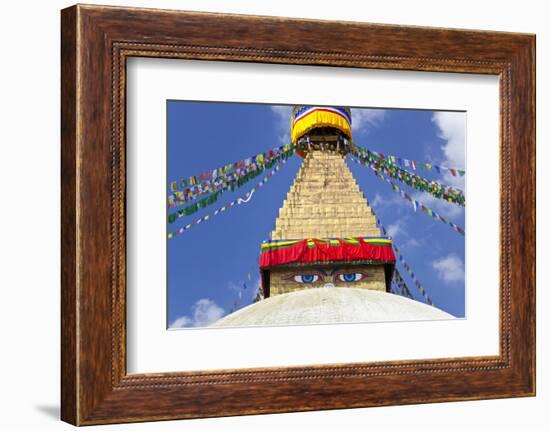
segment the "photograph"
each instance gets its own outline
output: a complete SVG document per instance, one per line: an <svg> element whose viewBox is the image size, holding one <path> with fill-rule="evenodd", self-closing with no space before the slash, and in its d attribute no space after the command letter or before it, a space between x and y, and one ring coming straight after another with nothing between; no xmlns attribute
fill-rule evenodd
<svg viewBox="0 0 550 431"><path fill-rule="evenodd" d="M465 235L466 209L466 134L467 112L386 107L325 106L168 100L166 104L166 179L167 329L250 327L466 319Z"/></svg>

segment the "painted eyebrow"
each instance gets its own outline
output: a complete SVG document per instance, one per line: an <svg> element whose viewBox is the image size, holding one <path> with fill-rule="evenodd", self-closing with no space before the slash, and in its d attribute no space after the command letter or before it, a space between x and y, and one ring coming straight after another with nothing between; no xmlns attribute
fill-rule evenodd
<svg viewBox="0 0 550 431"><path fill-rule="evenodd" d="M360 273L368 277L370 277L371 276L369 272L368 273L366 269L352 269L348 270L342 267L333 270L330 275L333 276L339 273Z"/></svg>
<svg viewBox="0 0 550 431"><path fill-rule="evenodd" d="M343 270L345 268L343 267L337 267L333 269L330 273L330 275L334 275L335 273Z"/></svg>
<svg viewBox="0 0 550 431"><path fill-rule="evenodd" d="M316 268L308 270L306 269L301 272L299 271L295 271L294 274L298 275L298 274L302 275L313 274L321 274L325 276L327 276L328 275L326 271L320 268Z"/></svg>

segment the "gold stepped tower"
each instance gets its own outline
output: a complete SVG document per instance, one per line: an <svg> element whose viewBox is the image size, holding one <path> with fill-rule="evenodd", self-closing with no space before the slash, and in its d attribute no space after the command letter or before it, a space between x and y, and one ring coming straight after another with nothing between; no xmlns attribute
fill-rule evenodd
<svg viewBox="0 0 550 431"><path fill-rule="evenodd" d="M308 151L283 204L271 235L271 240L280 240L324 238L379 237L380 231L376 224L376 220L367 201L346 164L342 155L339 151L319 150ZM282 294L320 286L315 284L297 284L292 277L297 271L306 274L312 274L319 270L329 274L336 270L347 272L360 271L366 275L363 280L350 284L332 278L329 284L339 287L350 287L386 291L387 287L385 265L350 265L301 267L299 271L294 267L272 268L270 278L270 296Z"/></svg>
<svg viewBox="0 0 550 431"><path fill-rule="evenodd" d="M328 150L315 150L308 153L287 195L275 224L275 228L271 234L271 240L315 238L340 238L366 236L380 236L380 231L376 226L376 221L367 201L340 153Z"/></svg>

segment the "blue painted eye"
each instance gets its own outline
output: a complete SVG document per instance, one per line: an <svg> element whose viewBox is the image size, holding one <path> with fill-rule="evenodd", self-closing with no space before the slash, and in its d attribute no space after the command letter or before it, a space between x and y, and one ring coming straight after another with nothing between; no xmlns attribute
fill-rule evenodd
<svg viewBox="0 0 550 431"><path fill-rule="evenodd" d="M345 282L354 282L358 281L362 279L364 275L361 273L341 273L343 274L338 274L338 280Z"/></svg>
<svg viewBox="0 0 550 431"><path fill-rule="evenodd" d="M294 280L299 283L303 283L308 284L314 283L319 280L319 275L309 274L304 274L302 275L296 275L294 276Z"/></svg>

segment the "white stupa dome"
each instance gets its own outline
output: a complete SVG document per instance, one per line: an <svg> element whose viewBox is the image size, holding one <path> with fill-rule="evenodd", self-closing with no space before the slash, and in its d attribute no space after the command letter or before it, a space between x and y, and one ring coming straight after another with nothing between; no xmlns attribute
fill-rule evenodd
<svg viewBox="0 0 550 431"><path fill-rule="evenodd" d="M319 287L274 296L250 305L227 316L215 322L211 327L269 326L348 323L391 321L426 320L436 320L453 319L453 316L432 306L394 294L374 290L353 288Z"/></svg>

